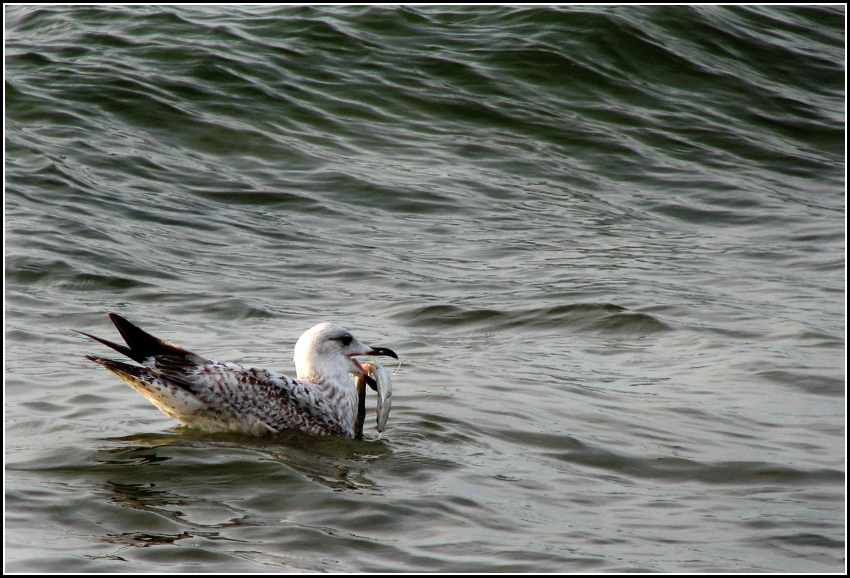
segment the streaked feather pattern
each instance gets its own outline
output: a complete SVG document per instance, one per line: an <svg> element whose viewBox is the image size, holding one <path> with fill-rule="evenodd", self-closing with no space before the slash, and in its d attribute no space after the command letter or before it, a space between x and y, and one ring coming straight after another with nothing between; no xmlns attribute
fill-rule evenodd
<svg viewBox="0 0 850 578"><path fill-rule="evenodd" d="M397 355L389 349L366 347L341 326L326 323L318 325L304 333L296 346L296 368L300 379L294 379L276 372L237 364L212 361L146 333L115 313L109 314L128 346L83 333L142 364L138 366L95 356L85 357L106 367L169 416L187 425L206 431L235 431L255 435L275 433L288 429L297 429L311 434L353 437L358 404L357 391L349 375L361 375L362 366L352 358L356 355ZM314 382L301 378L305 376L319 376Z"/></svg>

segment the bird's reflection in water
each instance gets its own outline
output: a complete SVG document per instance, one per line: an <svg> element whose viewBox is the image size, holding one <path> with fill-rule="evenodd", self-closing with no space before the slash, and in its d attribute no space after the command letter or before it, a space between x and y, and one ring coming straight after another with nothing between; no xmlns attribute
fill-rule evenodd
<svg viewBox="0 0 850 578"><path fill-rule="evenodd" d="M178 426L171 433L137 434L116 438L107 438L111 442L120 442L121 446L102 450L97 459L100 463L114 465L154 465L179 459L163 450L167 448L181 448L193 450L215 449L214 458L209 461L209 469L228 465L221 458L227 454L239 460L234 475L244 471L246 460L256 459L265 463L271 460L318 483L339 491L380 492L380 487L368 477L369 471L375 463L392 455L392 446L387 440L354 440L332 436L314 436L296 431L288 431L271 437L257 437L232 433L209 434ZM197 457L193 457L187 467L197 468ZM180 467L177 463L168 466Z"/></svg>

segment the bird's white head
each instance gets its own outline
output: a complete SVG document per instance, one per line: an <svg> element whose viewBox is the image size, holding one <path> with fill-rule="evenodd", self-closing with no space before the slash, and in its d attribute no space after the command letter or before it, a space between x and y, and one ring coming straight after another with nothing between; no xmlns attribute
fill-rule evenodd
<svg viewBox="0 0 850 578"><path fill-rule="evenodd" d="M355 356L366 355L386 355L398 359L397 355L390 349L379 347L375 348L364 345L351 332L340 326L330 323L321 323L307 330L296 343L294 353L294 362L298 379L306 380L315 383L332 383L349 382L348 374L367 376L365 371Z"/></svg>

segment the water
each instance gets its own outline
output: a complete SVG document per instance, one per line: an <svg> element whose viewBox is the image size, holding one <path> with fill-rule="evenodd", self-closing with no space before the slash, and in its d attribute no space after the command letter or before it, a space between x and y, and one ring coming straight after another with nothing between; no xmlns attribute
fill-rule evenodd
<svg viewBox="0 0 850 578"><path fill-rule="evenodd" d="M510 572L842 572L845 568L845 7L227 7L6 7L6 570L20 572L183 572L377 571ZM150 331L210 357L292 372L291 349L302 330L324 319L341 323L366 341L401 353L388 429L379 440L370 412L365 442L290 434L268 439L202 434L180 427L83 355L108 353L70 330L115 338L108 311L117 311Z"/></svg>

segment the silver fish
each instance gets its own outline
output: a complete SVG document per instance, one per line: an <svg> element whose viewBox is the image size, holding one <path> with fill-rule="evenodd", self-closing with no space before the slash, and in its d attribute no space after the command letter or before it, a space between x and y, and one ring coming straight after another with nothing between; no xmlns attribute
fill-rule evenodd
<svg viewBox="0 0 850 578"><path fill-rule="evenodd" d="M377 428L378 432L383 432L385 428L388 416L391 408L392 386L389 374L384 367L375 362L367 362L362 364L364 368L376 382L378 398L377 401Z"/></svg>

